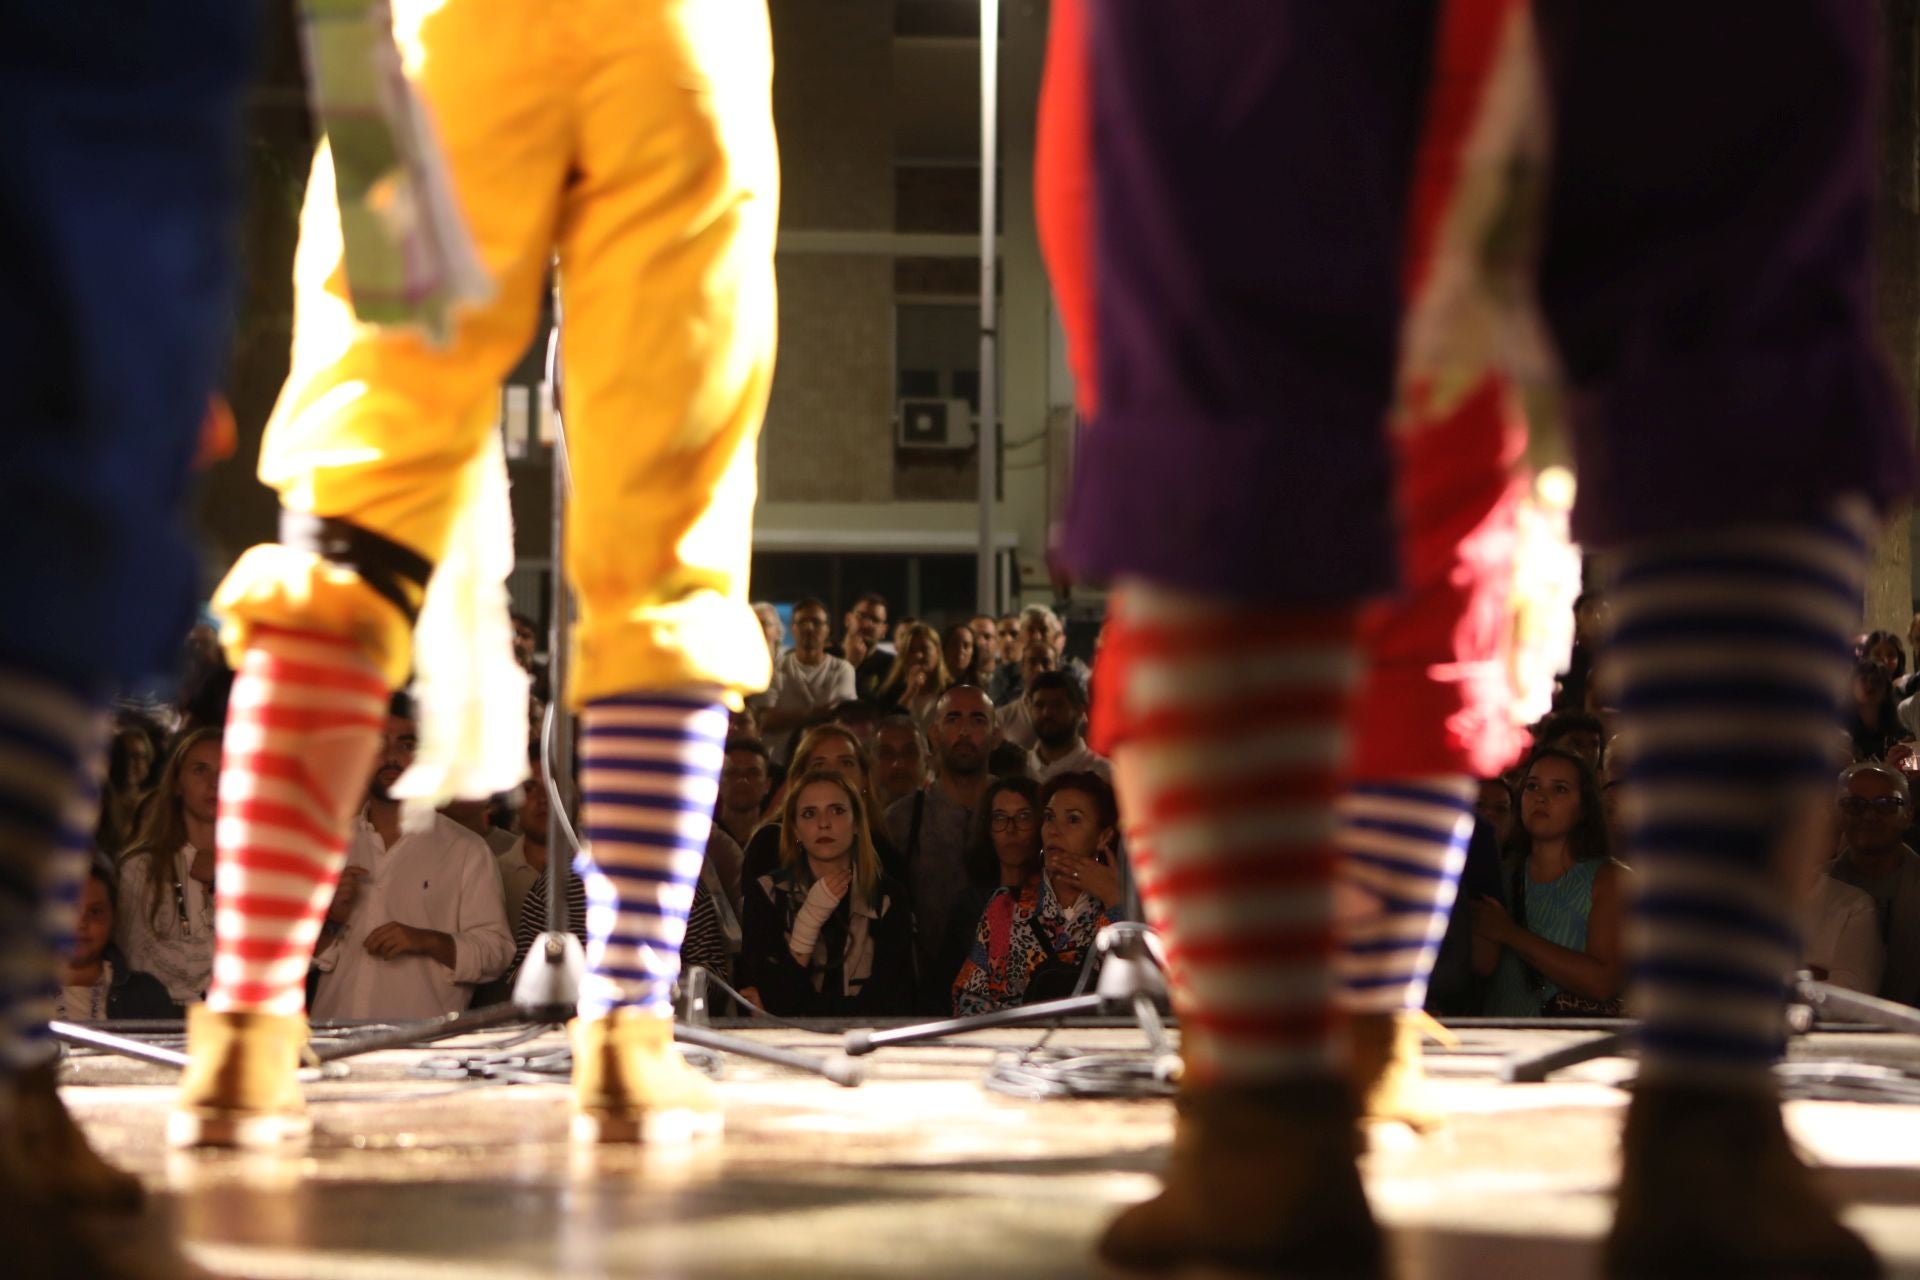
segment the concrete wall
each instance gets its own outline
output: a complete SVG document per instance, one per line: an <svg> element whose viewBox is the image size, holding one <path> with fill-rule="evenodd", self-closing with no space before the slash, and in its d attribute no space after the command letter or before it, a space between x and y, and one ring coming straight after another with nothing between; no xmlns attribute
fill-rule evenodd
<svg viewBox="0 0 1920 1280"><path fill-rule="evenodd" d="M894 305L902 295L977 303L977 183L979 43L960 25L938 35L897 36L895 0L770 0L777 65L773 103L782 145L781 354L762 446L762 498L756 532L767 549L873 549L892 538L904 549L932 541L951 552L977 524L977 459L972 452L901 454L894 449ZM1032 135L1046 20L1045 0L1004 0L1001 57L1001 492L995 518L1002 540L1013 538L1026 584L1042 587L1045 534L1064 461L1058 406L1069 398L1036 240L1031 202ZM241 307L231 391L241 432L238 454L206 478L202 508L211 583L246 545L273 536L275 501L253 477L260 433L285 373L291 306L289 279L299 203L312 144L287 0L278 0L264 83L254 102L250 158L254 181L246 244L250 287ZM540 450L514 466L517 541L523 562L542 560L548 544L550 470ZM532 353L512 379L537 383L539 363ZM895 193L907 193L904 226Z"/></svg>

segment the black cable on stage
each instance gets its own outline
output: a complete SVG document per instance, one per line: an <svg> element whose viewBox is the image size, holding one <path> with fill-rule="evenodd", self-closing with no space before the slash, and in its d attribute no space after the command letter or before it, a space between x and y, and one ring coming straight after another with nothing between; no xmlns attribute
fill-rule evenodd
<svg viewBox="0 0 1920 1280"><path fill-rule="evenodd" d="M989 1091L1028 1100L1089 1098L1138 1099L1170 1097L1175 1092L1173 1080L1152 1051L1115 1051L1091 1053L1049 1048L1053 1037L1066 1026L1066 1016L1056 1019L1033 1046L1024 1050L998 1055L982 1082ZM1093 978L1098 950L1090 945L1070 998L1084 995Z"/></svg>

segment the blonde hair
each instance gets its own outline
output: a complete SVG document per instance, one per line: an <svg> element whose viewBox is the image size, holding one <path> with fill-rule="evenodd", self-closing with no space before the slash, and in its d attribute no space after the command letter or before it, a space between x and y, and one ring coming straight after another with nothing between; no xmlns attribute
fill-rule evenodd
<svg viewBox="0 0 1920 1280"><path fill-rule="evenodd" d="M896 638L896 652L894 661L886 677L875 691L876 696L882 696L904 687L907 672L908 655L915 639L925 639L933 660L933 683L925 692L937 698L953 685L954 677L946 666L941 638L938 632L928 624L916 622L903 626Z"/></svg>
<svg viewBox="0 0 1920 1280"><path fill-rule="evenodd" d="M883 811L878 798L873 791L873 771L869 752L856 733L847 726L833 721L814 726L802 735L791 756L792 768L799 773L811 772L811 758L826 738L836 737L844 739L855 757L860 773L861 798L870 813L878 815ZM791 795L792 789L791 778L783 794Z"/></svg>
<svg viewBox="0 0 1920 1280"><path fill-rule="evenodd" d="M879 856L873 841L867 815L868 807L863 797L836 770L812 769L805 772L789 789L782 806L780 856L782 866L799 868L811 874L800 839L796 832L799 797L808 787L819 784L831 784L847 796L853 817L853 853L855 886L862 900L874 905L882 872Z"/></svg>
<svg viewBox="0 0 1920 1280"><path fill-rule="evenodd" d="M221 743L222 731L219 727L202 727L190 731L179 739L168 756L158 782L146 798L132 841L120 858L119 865L123 868L136 857L147 857L152 861L145 910L149 922L157 931L166 898L165 879L160 873L160 858L171 859L187 841L187 829L179 790L180 776L188 756L194 748L208 741Z"/></svg>

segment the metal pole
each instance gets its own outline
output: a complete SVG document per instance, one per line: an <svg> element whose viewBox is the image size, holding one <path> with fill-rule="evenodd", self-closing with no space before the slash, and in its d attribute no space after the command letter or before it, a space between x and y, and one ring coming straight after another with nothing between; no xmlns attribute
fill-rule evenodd
<svg viewBox="0 0 1920 1280"><path fill-rule="evenodd" d="M980 57L981 119L981 323L979 363L980 425L978 434L979 524L977 579L977 609L994 617L1000 613L994 535L994 509L997 474L997 292L996 269L997 155L997 85L1000 0L981 0Z"/></svg>
<svg viewBox="0 0 1920 1280"><path fill-rule="evenodd" d="M572 719L566 703L567 658L570 639L570 599L566 576L566 518L570 497L570 460L566 446L561 351L562 315L556 274L553 299L555 323L549 339L547 358L547 381L554 400L553 418L555 433L552 452L551 605L549 652L549 737L543 734L543 762L550 799L547 883L549 936L567 935L572 925L565 889L566 873L571 858L571 828L565 807L572 797Z"/></svg>

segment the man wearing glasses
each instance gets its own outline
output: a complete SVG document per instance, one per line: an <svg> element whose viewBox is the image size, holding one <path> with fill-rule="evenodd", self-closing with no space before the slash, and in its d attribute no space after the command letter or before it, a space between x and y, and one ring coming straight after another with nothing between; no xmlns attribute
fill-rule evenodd
<svg viewBox="0 0 1920 1280"><path fill-rule="evenodd" d="M1872 761L1853 765L1840 775L1838 803L1842 841L1840 852L1828 871L1836 880L1863 890L1874 902L1887 956L1879 995L1910 1005L1920 1002L1920 856L1904 842L1913 816L1908 782L1899 770Z"/></svg>

